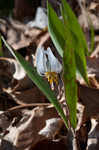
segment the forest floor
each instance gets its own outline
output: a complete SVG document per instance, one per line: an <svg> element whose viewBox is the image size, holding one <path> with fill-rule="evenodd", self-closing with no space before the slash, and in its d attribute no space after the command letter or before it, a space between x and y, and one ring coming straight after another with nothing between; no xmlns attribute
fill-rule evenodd
<svg viewBox="0 0 99 150"><path fill-rule="evenodd" d="M58 149L56 150L72 150L73 141L72 137L71 132L66 129L64 124L54 107L48 100L45 96L32 81L31 81L22 68L2 42L2 46L0 49L0 55L2 52L2 56L0 56L0 150L39 150L43 149L52 150ZM61 64L62 60L53 44L51 39L47 28L48 20L46 12L45 3L46 1L42 0L40 6L38 2L34 8L22 0L23 1L16 1L18 2L15 6L12 13L7 16L1 14L2 10L0 10L0 31L1 35L5 38L7 43L16 51L20 53L34 68L35 66L36 56L36 52L38 48L44 47L45 51L49 46L55 56ZM94 35L95 33L94 42L94 49L91 55L86 57L88 77L89 78L91 87L88 87L81 78L77 78L78 84L78 93L77 116L78 122L76 131L78 140L78 150L99 150L99 0L86 0L85 5L87 13L91 20L94 28ZM88 20L84 11L79 5L79 3L68 0L72 8L75 13L82 28L85 34L88 45L90 48L91 33L90 26ZM53 87L55 92L58 100L61 104L65 113L66 113L66 108L64 92L63 84L61 78L57 86ZM53 2L53 0L49 0L59 16L60 16L59 7L57 3ZM32 17L34 14L34 18ZM47 80L46 78L43 79Z"/></svg>

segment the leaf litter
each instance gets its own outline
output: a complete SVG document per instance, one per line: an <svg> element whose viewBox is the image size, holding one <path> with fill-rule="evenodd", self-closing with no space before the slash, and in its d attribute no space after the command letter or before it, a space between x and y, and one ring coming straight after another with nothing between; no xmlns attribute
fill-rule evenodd
<svg viewBox="0 0 99 150"><path fill-rule="evenodd" d="M23 69L8 51L3 44L3 51L4 57L0 57L0 149L5 150L36 150L40 149L41 144L41 149L45 149L48 144L47 149L53 149L61 147L63 150L67 148L68 150L72 150L72 138L71 133L64 128L64 124L57 113L54 107L49 102L43 94L26 75ZM86 149L87 150L98 150L99 148L99 91L99 69L98 65L99 53L99 14L99 1L88 1L87 8L89 15L92 20L95 32L95 43L94 50L90 57L86 57L87 65L88 77L90 81L91 86L90 88L85 85L84 81L81 81L81 78L78 78L78 95L79 97L77 109L77 115L78 123L76 131L79 139L78 146L80 150ZM42 24L39 29L38 24L39 19L37 14L34 20L27 23L19 22L11 18L5 19L0 19L0 32L5 36L7 41L11 46L12 48L16 50L24 56L24 58L34 66L36 63L35 58L36 52L40 47L44 47L45 51L49 46L57 59L61 62L61 58L56 51L54 46L49 35L47 28L43 29L42 27L46 27L47 23L47 15L45 14L45 20L41 22ZM66 108L63 84L61 78L59 78L58 86L55 86L54 90L55 90L58 100L60 101L66 115L68 115ZM79 21L86 35L87 41L90 46L90 31L89 26L86 26L86 17L82 11L78 16ZM42 6L44 6L44 2L42 0ZM43 13L46 13L42 10L44 9L40 8ZM53 3L54 7L57 5ZM44 21L46 22L44 26ZM75 6L74 9L75 12Z"/></svg>

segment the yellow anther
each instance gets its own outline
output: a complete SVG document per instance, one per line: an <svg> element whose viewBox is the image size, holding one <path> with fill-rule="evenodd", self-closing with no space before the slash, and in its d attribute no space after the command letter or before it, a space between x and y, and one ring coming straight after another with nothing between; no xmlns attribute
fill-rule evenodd
<svg viewBox="0 0 99 150"><path fill-rule="evenodd" d="M48 26L44 27L42 30L43 32L47 32L48 30Z"/></svg>
<svg viewBox="0 0 99 150"><path fill-rule="evenodd" d="M54 83L58 84L58 74L55 72L47 72L46 71L45 76L48 80L48 81L50 84L51 86L53 82Z"/></svg>

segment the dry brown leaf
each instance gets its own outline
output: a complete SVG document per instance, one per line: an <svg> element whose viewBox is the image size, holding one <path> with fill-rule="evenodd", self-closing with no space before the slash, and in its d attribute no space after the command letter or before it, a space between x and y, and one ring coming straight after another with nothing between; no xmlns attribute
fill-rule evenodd
<svg viewBox="0 0 99 150"><path fill-rule="evenodd" d="M1 88L5 88L8 87L9 82L11 82L12 78L13 69L12 71L11 69L11 65L10 67L11 64L6 60L4 59L6 58L2 59L4 58L0 58L0 86Z"/></svg>
<svg viewBox="0 0 99 150"><path fill-rule="evenodd" d="M92 117L99 117L99 89L98 89L87 87L83 85L78 85L79 93L80 102L84 105L86 110L87 116Z"/></svg>
<svg viewBox="0 0 99 150"><path fill-rule="evenodd" d="M97 120L92 119L91 121L92 123L92 127L88 137L88 144L87 149L90 150L98 150L99 148L99 122L95 121Z"/></svg>
<svg viewBox="0 0 99 150"><path fill-rule="evenodd" d="M57 118L59 117L54 107L36 107L31 111L27 110L23 110L21 114L21 116L19 115L18 115L18 111L14 112L14 109L12 112L12 119L8 121L8 125L5 127L5 131L7 127L7 129L9 132L9 133L5 135L4 139L10 142L20 150L29 150L32 145L32 149L33 148L35 144L36 144L42 140L48 138L52 140L56 133L58 134L59 131L63 124L63 121L60 119ZM44 128L48 128L47 132L46 133L47 135L42 134L42 131L44 131ZM46 126L46 120L49 120L52 119L48 126ZM6 122L6 116L2 121L0 126L2 127L4 122L5 120ZM18 117L19 116L21 117L20 118L18 122L14 121L17 120L14 118ZM54 122L52 121L53 119L54 121ZM9 113L11 113L10 111ZM2 115L3 117L3 114Z"/></svg>
<svg viewBox="0 0 99 150"><path fill-rule="evenodd" d="M33 40L41 31L40 29L32 28L31 28L20 22L12 19L12 18L8 19L5 19L7 20L1 19L0 20L0 28L3 33L6 37L7 38L7 42L10 44L13 49L17 50L24 47L28 47Z"/></svg>
<svg viewBox="0 0 99 150"><path fill-rule="evenodd" d="M98 30L99 28L99 14L98 16L99 12L99 8L98 10L99 6L99 2L90 1L90 2L86 7L86 3L88 3L88 0L87 1L83 0L85 1L80 1L78 0L78 2L80 5L82 11L78 18L79 22L85 31L86 27L89 31L90 29L90 23L89 25L90 22L88 20L88 16L91 20L95 30Z"/></svg>
<svg viewBox="0 0 99 150"><path fill-rule="evenodd" d="M91 55L91 57L98 57L99 59L99 44L97 44L97 45L95 49ZM99 35L96 40L96 42L99 43Z"/></svg>
<svg viewBox="0 0 99 150"><path fill-rule="evenodd" d="M5 68L2 67L1 69L1 73L5 72L7 75L8 71L11 76L12 74L12 78L17 79L15 80L20 80L24 78L26 75L25 71L24 70L22 66L21 68L21 66L15 59L9 58L2 58L4 57L0 58L0 63L4 64L3 65L7 66L5 71Z"/></svg>
<svg viewBox="0 0 99 150"><path fill-rule="evenodd" d="M98 51L94 53L93 51L93 54L90 56L92 57L88 57L87 55L86 59L87 65L87 70L88 76L90 83L93 88L98 88L99 90L99 66L98 68L99 64L99 60ZM82 79L84 78L80 78L82 77L78 75L77 78L77 79L80 83L81 84L85 84L84 80ZM96 56L94 57L91 56L93 55L97 55L97 58Z"/></svg>
<svg viewBox="0 0 99 150"><path fill-rule="evenodd" d="M88 76L91 77L89 76L94 77L98 80L99 80L99 57L96 58L96 57L91 58L93 57L87 57L87 68Z"/></svg>
<svg viewBox="0 0 99 150"><path fill-rule="evenodd" d="M5 131L9 126L11 122L9 122L13 120L12 119L10 120L7 118L9 117L4 114L4 111L0 111L0 133Z"/></svg>
<svg viewBox="0 0 99 150"><path fill-rule="evenodd" d="M99 16L99 2L92 2L89 7L89 11L92 12L97 16Z"/></svg>
<svg viewBox="0 0 99 150"><path fill-rule="evenodd" d="M27 75L22 79L17 81L15 80L14 79L12 83L11 81L12 89L9 91L8 89L8 93L11 92L9 93L14 93L16 91L22 91L27 90L34 87L35 85L34 84L28 76Z"/></svg>
<svg viewBox="0 0 99 150"><path fill-rule="evenodd" d="M18 104L13 100L12 96L11 96L6 92L2 91L1 93L0 91L0 112L1 110L4 111L11 108L12 107L16 106Z"/></svg>
<svg viewBox="0 0 99 150"><path fill-rule="evenodd" d="M54 118L46 120L46 125L41 131L40 129L39 135L41 135L49 139L53 139L55 136L59 131L63 124L62 120L59 118ZM56 129L57 129L57 130L56 131Z"/></svg>
<svg viewBox="0 0 99 150"><path fill-rule="evenodd" d="M46 98L39 89L35 86L33 88L25 89L24 91L24 89L20 91L16 91L18 90L11 92L13 93L9 93L13 98L14 99L16 103L20 104L24 104L37 103L42 103L46 102Z"/></svg>
<svg viewBox="0 0 99 150"><path fill-rule="evenodd" d="M34 17L36 9L40 2L39 1L39 0L34 1L20 0L22 1L18 0L14 0L16 1L13 3L15 3L14 8L15 6L14 11L14 16L18 19L23 19L25 17Z"/></svg>
<svg viewBox="0 0 99 150"><path fill-rule="evenodd" d="M0 60L0 74L1 88L9 88L11 89L5 92L9 92L8 93L10 92L11 94L12 91L23 90L31 88L35 85L33 83L26 74L24 70L21 66L15 59L9 58L5 58L1 57ZM8 83L8 84L7 86L6 80L10 81ZM33 63L32 64L33 66Z"/></svg>
<svg viewBox="0 0 99 150"><path fill-rule="evenodd" d="M43 8L42 7L38 7L36 11L35 19L28 22L27 25L31 27L36 27L42 29L46 28L48 25L48 18L46 12L47 11Z"/></svg>
<svg viewBox="0 0 99 150"><path fill-rule="evenodd" d="M65 150L69 150L63 142L64 141L54 141L48 140L44 140L40 142L35 145L36 146L30 149L33 150L62 150L60 149ZM66 140L66 139L65 138L65 140Z"/></svg>
<svg viewBox="0 0 99 150"><path fill-rule="evenodd" d="M20 150L18 149L10 142L6 140L2 140L0 143L0 150Z"/></svg>

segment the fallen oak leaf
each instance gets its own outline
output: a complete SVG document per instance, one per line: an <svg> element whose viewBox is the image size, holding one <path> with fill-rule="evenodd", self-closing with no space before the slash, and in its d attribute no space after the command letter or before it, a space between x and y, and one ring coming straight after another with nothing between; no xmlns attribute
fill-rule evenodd
<svg viewBox="0 0 99 150"><path fill-rule="evenodd" d="M11 73L13 78L17 80L19 80L23 79L26 75L25 71L24 70L21 66L16 60L11 58L6 58L2 57L1 56L0 61L4 61L2 62L6 64L8 63L9 64L9 68L8 69L10 70L10 74Z"/></svg>

